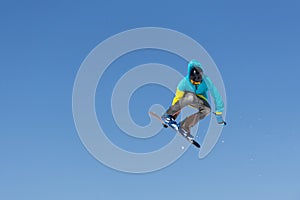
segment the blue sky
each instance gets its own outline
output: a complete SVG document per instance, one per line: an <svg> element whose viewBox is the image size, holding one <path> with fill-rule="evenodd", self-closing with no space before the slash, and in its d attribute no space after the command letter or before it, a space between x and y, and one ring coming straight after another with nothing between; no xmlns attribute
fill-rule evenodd
<svg viewBox="0 0 300 200"><path fill-rule="evenodd" d="M0 198L9 200L22 199L141 199L167 199L200 198L209 200L226 199L247 199L300 200L300 157L298 119L300 95L298 95L300 30L299 23L299 2L290 0L286 1L253 1L249 2L233 1L214 2L208 1L188 1L181 3L154 1L145 2L135 1L49 1L1 1L0 6L1 37L0 54L1 123L0 130ZM198 159L198 151L194 148L189 148L183 156L167 168L147 174L129 174L110 169L91 156L81 142L74 124L72 112L72 93L74 81L81 64L90 51L102 41L115 34L129 29L148 26L169 28L183 33L196 40L208 51L220 70L226 88L227 102L227 118L228 126L224 128L219 141L209 156L202 160ZM101 97L97 94L96 106L105 129L111 131L109 137L122 147L138 151L153 150L171 139L172 132L168 130L163 131L150 141L125 138L115 125L109 109L110 90L120 74L139 64L155 62L176 66L184 76L183 61L171 55L149 50L124 56L109 69L103 82L107 88L107 96ZM134 108L132 115L138 124L146 124L149 119L147 113L150 103L160 103L167 107L172 98L172 93L157 86L138 89L134 94L131 104ZM127 66L119 72L117 66L123 61ZM201 143L203 135L201 129L198 134ZM148 101L143 102L143 95L147 96ZM206 119L202 124L205 128Z"/></svg>

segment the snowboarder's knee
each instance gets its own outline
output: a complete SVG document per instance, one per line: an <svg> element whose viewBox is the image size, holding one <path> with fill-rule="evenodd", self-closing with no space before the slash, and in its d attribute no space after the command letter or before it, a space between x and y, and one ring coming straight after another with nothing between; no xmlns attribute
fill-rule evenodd
<svg viewBox="0 0 300 200"><path fill-rule="evenodd" d="M190 102L194 102L194 101L196 97L196 95L195 94L190 92L186 92L184 95L184 97L183 97L185 101Z"/></svg>
<svg viewBox="0 0 300 200"><path fill-rule="evenodd" d="M209 115L211 112L211 108L209 107L204 107L201 111L205 116Z"/></svg>

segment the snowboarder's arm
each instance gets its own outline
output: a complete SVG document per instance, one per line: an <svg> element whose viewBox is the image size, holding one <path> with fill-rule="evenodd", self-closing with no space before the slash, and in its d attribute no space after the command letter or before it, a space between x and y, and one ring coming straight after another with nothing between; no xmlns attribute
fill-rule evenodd
<svg viewBox="0 0 300 200"><path fill-rule="evenodd" d="M211 93L212 96L214 100L215 108L216 106L216 112L214 112L218 115L222 115L222 113L224 109L224 104L222 98L217 89L214 85L211 80L208 76L206 76L204 77L205 83L206 83L210 93Z"/></svg>

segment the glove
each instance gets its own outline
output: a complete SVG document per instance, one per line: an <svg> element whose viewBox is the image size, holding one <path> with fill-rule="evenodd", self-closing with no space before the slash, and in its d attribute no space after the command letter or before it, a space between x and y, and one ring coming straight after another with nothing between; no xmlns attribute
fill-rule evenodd
<svg viewBox="0 0 300 200"><path fill-rule="evenodd" d="M166 125L168 124L173 121L174 121L174 117L171 115L169 115L165 114L161 116L161 119L165 122L162 124L164 128L168 128L170 126Z"/></svg>
<svg viewBox="0 0 300 200"><path fill-rule="evenodd" d="M218 112L220 113L216 112L215 114L216 118L218 124L225 125L226 125L226 122L223 120L222 113Z"/></svg>

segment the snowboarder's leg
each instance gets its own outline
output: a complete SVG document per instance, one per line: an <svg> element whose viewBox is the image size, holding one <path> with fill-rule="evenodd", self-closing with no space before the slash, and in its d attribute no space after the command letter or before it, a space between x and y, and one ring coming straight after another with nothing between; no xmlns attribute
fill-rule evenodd
<svg viewBox="0 0 300 200"><path fill-rule="evenodd" d="M161 118L163 119L166 124L168 124L175 120L179 114L182 108L183 108L188 105L192 105L194 101L198 98L195 94L190 92L186 92L182 98L173 105L169 107L169 109L163 114Z"/></svg>
<svg viewBox="0 0 300 200"><path fill-rule="evenodd" d="M180 123L180 129L181 129L188 135L190 135L190 128L194 126L196 124L202 119L209 115L211 111L211 109L209 103L205 100L199 97L192 93L188 94L190 95L194 95L193 100L193 102L188 105L190 105L195 108L199 110L198 112L186 118L181 122Z"/></svg>
<svg viewBox="0 0 300 200"><path fill-rule="evenodd" d="M202 119L206 117L206 116L210 114L210 107L206 107L206 106L198 110L200 111L196 113L190 116L189 116L186 118L181 122L180 123L180 127L188 132L190 132L190 128L194 126L196 124Z"/></svg>
<svg viewBox="0 0 300 200"><path fill-rule="evenodd" d="M174 117L175 119L175 115L177 117L181 110L182 109L186 106L189 105L193 107L198 108L198 99L199 99L194 93L190 92L186 92L182 98L173 105L166 111L165 115L170 115Z"/></svg>

